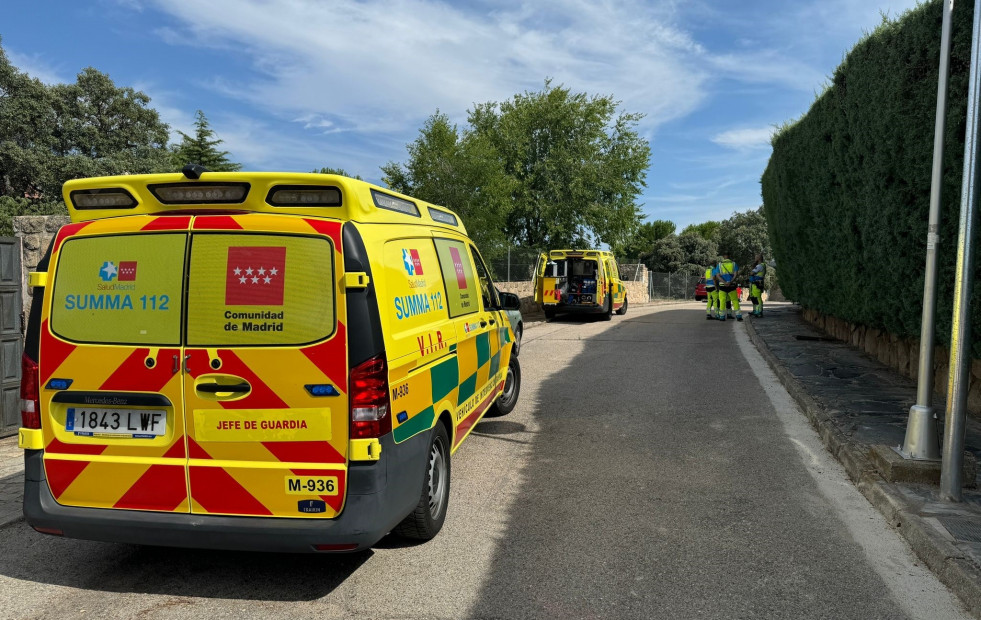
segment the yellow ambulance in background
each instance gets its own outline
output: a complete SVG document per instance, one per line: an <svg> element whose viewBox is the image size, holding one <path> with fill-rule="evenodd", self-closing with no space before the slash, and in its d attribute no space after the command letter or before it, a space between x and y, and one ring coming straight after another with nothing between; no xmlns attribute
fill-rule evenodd
<svg viewBox="0 0 981 620"><path fill-rule="evenodd" d="M344 176L282 173L211 173L190 165L182 173L81 179L66 183L63 194L73 222L60 230L30 282L34 289L23 361L21 446L26 456L25 517L39 532L93 540L155 545L299 552L359 550L371 546L390 531L425 541L440 531L448 507L452 455L486 412L506 414L515 406L521 385L506 309L519 307L517 296L498 293L477 250L454 212Z"/></svg>
<svg viewBox="0 0 981 620"><path fill-rule="evenodd" d="M626 287L620 278L618 266L614 256L611 252L599 250L554 250L541 254L536 265L535 292L535 301L541 305L547 320L551 320L559 313L583 313L600 314L604 320L610 320L614 312L620 315L626 314L628 307Z"/></svg>

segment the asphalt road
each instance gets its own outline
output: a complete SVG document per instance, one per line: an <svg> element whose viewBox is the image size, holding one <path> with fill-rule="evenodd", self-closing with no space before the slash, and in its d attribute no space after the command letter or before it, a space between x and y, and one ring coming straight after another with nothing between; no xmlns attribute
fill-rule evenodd
<svg viewBox="0 0 981 620"><path fill-rule="evenodd" d="M905 545L846 479L747 340L742 323L705 321L701 305L689 304L632 309L611 322L563 320L527 329L521 355L523 383L519 405L509 417L483 420L453 459L452 497L445 527L434 542L413 546L387 538L370 552L352 556L291 556L163 549L73 541L36 534L22 522L0 529L0 618L261 618L265 617L390 618L967 618L957 600L918 563Z"/></svg>

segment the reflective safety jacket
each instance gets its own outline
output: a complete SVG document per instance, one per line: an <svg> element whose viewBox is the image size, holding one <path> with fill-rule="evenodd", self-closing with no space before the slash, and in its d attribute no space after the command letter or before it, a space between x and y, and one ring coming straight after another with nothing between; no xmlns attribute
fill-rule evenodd
<svg viewBox="0 0 981 620"><path fill-rule="evenodd" d="M733 279L735 272L739 269L736 263L730 259L728 259L719 263L716 269L718 274L723 282L726 284L730 283Z"/></svg>
<svg viewBox="0 0 981 620"><path fill-rule="evenodd" d="M766 267L765 263L760 263L754 267L752 271L749 279L751 283L763 284L764 280L766 271Z"/></svg>
<svg viewBox="0 0 981 620"><path fill-rule="evenodd" d="M713 268L710 267L706 269L704 276L706 289L715 289L715 284L714 279L715 272Z"/></svg>

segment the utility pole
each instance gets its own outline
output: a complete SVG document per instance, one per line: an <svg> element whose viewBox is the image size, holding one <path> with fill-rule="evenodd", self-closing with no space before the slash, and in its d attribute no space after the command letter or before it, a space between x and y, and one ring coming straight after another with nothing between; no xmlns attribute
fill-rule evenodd
<svg viewBox="0 0 981 620"><path fill-rule="evenodd" d="M943 168L944 134L946 115L946 94L948 83L951 40L951 25L954 0L948 0L944 2L943 13L940 58L930 199L924 286L920 339L917 397L916 404L910 409L904 444L899 452L904 458L916 460L938 460L940 456L936 418L932 403L934 379L934 368L937 262L937 250Z"/></svg>
<svg viewBox="0 0 981 620"><path fill-rule="evenodd" d="M966 427L965 413L970 377L970 338L971 326L970 305L975 265L974 254L979 165L979 100L981 93L981 7L981 0L975 0L966 130L961 201L953 309L950 358L940 492L941 498L947 501L961 502L963 453Z"/></svg>

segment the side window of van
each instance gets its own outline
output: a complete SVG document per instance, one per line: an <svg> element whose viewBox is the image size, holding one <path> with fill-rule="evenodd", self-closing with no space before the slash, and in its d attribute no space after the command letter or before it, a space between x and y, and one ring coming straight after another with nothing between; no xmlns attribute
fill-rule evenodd
<svg viewBox="0 0 981 620"><path fill-rule="evenodd" d="M472 257L476 270L480 285L484 309L487 310L500 307L496 291L488 272L477 250L471 246Z"/></svg>
<svg viewBox="0 0 981 620"><path fill-rule="evenodd" d="M466 246L463 242L446 239L436 239L434 240L446 290L447 302L450 317L452 318L476 312L480 309L477 297L479 293L471 261Z"/></svg>

